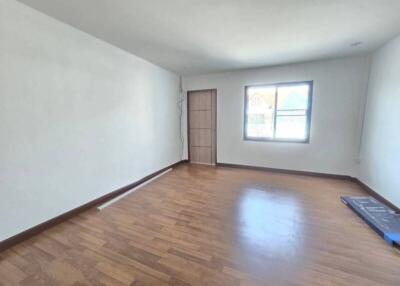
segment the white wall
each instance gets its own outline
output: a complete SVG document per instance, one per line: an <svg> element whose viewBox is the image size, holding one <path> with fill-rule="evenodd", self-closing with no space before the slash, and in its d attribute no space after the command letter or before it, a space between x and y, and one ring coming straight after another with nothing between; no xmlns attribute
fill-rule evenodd
<svg viewBox="0 0 400 286"><path fill-rule="evenodd" d="M0 225L0 241L135 181L151 173L180 160L179 117L177 105L180 81L176 75L44 15L13 0L0 0Z"/></svg>
<svg viewBox="0 0 400 286"><path fill-rule="evenodd" d="M372 63L368 92L368 96L361 152L361 161L359 178L371 188L396 205L400 208L400 36L399 36L374 53Z"/></svg>
<svg viewBox="0 0 400 286"><path fill-rule="evenodd" d="M184 77L184 90L216 88L218 93L217 120L217 155L219 163L229 163L296 170L348 175L356 175L356 158L360 135L359 128L359 121L362 103L365 95L370 61L368 57L358 57L266 68L246 70L232 72ZM314 80L314 88L311 133L311 144L258 142L244 141L243 136L244 104L244 86L254 84Z"/></svg>

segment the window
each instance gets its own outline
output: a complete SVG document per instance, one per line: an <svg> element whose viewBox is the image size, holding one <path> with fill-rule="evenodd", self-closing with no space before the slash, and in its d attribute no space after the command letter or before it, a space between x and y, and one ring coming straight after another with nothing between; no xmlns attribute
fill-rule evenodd
<svg viewBox="0 0 400 286"><path fill-rule="evenodd" d="M313 81L308 82L286 83L269 85L247 86L245 89L245 113L244 136L244 140L269 141L294 142L305 143L309 143Z"/></svg>

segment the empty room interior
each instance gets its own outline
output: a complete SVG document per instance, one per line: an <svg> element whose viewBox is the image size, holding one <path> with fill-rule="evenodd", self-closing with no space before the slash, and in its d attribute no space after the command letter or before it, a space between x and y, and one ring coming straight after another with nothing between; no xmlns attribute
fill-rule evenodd
<svg viewBox="0 0 400 286"><path fill-rule="evenodd" d="M0 0L0 285L58 285L295 286L400 285L400 0L201 0Z"/></svg>

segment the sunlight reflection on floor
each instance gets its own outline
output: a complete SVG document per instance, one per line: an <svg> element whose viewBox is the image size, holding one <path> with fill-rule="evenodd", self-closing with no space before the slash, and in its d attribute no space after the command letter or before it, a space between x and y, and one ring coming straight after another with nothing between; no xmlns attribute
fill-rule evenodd
<svg viewBox="0 0 400 286"><path fill-rule="evenodd" d="M274 257L296 255L296 250L303 240L302 219L302 210L295 197L283 197L281 193L278 198L275 194L264 190L252 188L253 189L245 189L239 201L238 218L238 236L241 247L255 251L264 252L269 256L276 256Z"/></svg>

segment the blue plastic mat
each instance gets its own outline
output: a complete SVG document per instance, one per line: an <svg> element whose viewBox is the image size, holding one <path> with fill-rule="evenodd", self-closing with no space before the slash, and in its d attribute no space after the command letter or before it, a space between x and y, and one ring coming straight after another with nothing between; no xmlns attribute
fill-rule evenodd
<svg viewBox="0 0 400 286"><path fill-rule="evenodd" d="M390 208L384 204L378 201L372 197L342 197L341 200L359 216L390 245L400 247L400 215Z"/></svg>

